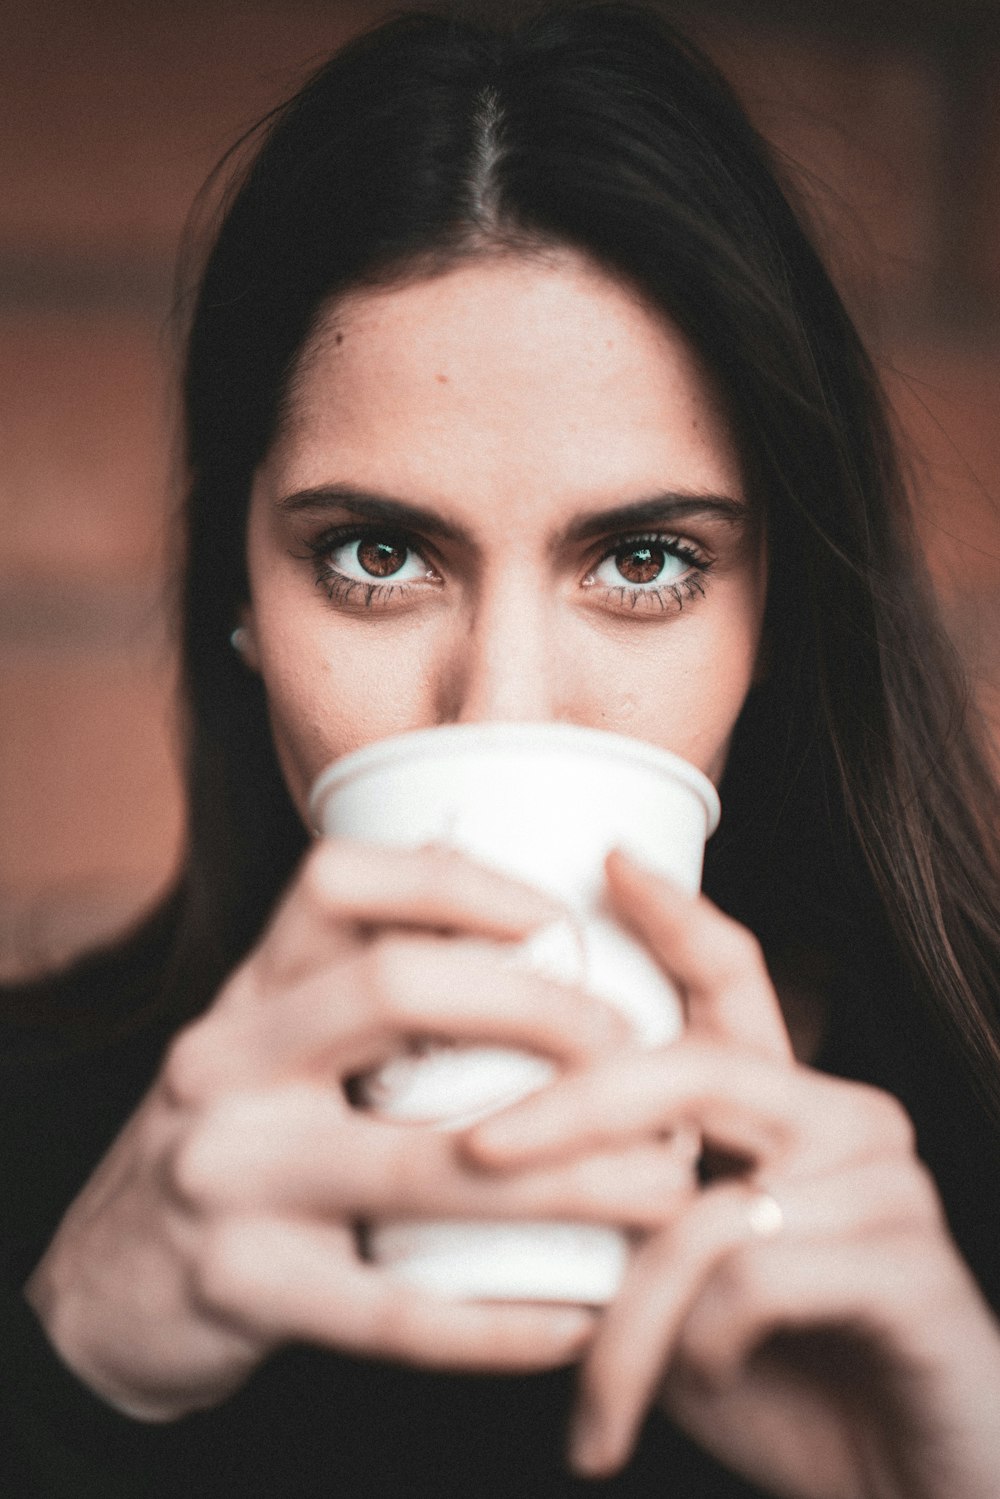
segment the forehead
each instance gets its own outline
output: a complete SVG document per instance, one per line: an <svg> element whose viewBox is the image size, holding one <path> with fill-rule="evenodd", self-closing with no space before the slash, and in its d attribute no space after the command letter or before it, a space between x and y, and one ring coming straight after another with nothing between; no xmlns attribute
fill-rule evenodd
<svg viewBox="0 0 1000 1499"><path fill-rule="evenodd" d="M327 312L299 362L282 427L267 465L285 487L302 488L345 479L408 494L417 502L506 515L578 505L590 496L605 502L663 486L740 494L739 461L709 380L679 333L630 289L573 251L538 256L498 255L461 264L434 277L352 294Z"/></svg>

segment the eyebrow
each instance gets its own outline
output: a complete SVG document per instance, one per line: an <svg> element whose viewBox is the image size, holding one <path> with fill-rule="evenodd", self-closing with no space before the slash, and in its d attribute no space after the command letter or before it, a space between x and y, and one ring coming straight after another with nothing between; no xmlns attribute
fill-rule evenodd
<svg viewBox="0 0 1000 1499"><path fill-rule="evenodd" d="M402 529L420 530L428 535L472 546L472 538L464 528L446 520L435 511L384 494L360 489L348 484L332 483L295 492L278 500L277 509L289 513L322 513L328 510L344 510L361 518L387 522Z"/></svg>
<svg viewBox="0 0 1000 1499"><path fill-rule="evenodd" d="M666 490L628 504L579 514L565 526L554 544L577 543L604 534L704 515L711 516L736 528L748 525L751 513L748 505L727 495ZM475 548L475 540L465 528L443 517L435 511L380 492L363 490L349 484L332 483L297 491L278 500L276 508L287 513L322 513L329 510L343 510L362 519L372 520Z"/></svg>
<svg viewBox="0 0 1000 1499"><path fill-rule="evenodd" d="M678 521L701 515L710 515L734 526L745 526L750 518L749 506L730 497L712 493L696 494L688 492L664 491L629 504L579 516L565 528L564 539L569 542L580 542L601 534L669 521Z"/></svg>

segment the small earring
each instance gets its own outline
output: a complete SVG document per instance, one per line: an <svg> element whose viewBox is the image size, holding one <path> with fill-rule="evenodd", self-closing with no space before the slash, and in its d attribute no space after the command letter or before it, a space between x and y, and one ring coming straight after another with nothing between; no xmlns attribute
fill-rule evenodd
<svg viewBox="0 0 1000 1499"><path fill-rule="evenodd" d="M243 626L238 626L232 630L229 638L232 648L241 658L245 658L249 638L247 629Z"/></svg>

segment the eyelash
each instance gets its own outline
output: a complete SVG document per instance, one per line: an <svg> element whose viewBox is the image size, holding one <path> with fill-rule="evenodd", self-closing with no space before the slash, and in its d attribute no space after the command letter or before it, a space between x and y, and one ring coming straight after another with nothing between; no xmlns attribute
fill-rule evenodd
<svg viewBox="0 0 1000 1499"><path fill-rule="evenodd" d="M669 533L650 532L623 535L612 539L613 545L606 544L587 569L588 577L606 560L625 550L650 545L685 563L691 571L674 582L651 588L628 584L612 585L589 583L587 587L599 589L609 601L617 595L621 611L656 610L661 614L681 612L685 604L705 595L708 575L715 562L685 541ZM328 558L333 551L349 542L379 541L393 543L423 559L424 555L413 536L372 525L354 524L333 528L306 542L308 560L312 561L316 582L334 605L360 604L365 609L387 608L394 594L407 594L415 585L411 583L367 582L349 578L334 569ZM362 600L357 598L358 589L362 591Z"/></svg>
<svg viewBox="0 0 1000 1499"><path fill-rule="evenodd" d="M646 589L638 585L587 585L600 587L606 599L617 596L623 611L627 600L629 611L652 609L657 606L661 614L681 611L685 604L705 595L707 584L707 576L714 564L713 560L687 542L669 533L650 532L624 535L614 539L614 545L606 545L588 570L588 577L605 561L623 551L651 546L685 563L690 571L673 582Z"/></svg>

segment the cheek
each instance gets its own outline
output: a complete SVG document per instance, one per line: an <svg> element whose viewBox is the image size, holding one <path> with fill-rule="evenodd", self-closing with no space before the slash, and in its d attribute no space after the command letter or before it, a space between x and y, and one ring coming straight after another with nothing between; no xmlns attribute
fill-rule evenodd
<svg viewBox="0 0 1000 1499"><path fill-rule="evenodd" d="M762 595L748 590L726 621L715 631L699 665L692 674L689 699L691 710L690 728L685 732L688 758L718 784L725 768L730 739L756 675L762 625Z"/></svg>
<svg viewBox="0 0 1000 1499"><path fill-rule="evenodd" d="M598 726L646 740L683 757L718 783L724 768L730 737L753 681L758 643L757 612L740 608L712 620L692 614L661 634L650 630L648 645L623 663L621 655L610 654L602 668L589 674L591 683L605 688L589 717Z"/></svg>
<svg viewBox="0 0 1000 1499"><path fill-rule="evenodd" d="M261 668L275 749L284 778L294 801L304 819L309 786L326 760L325 747L335 732L331 704L335 701L332 677L324 662L276 651L262 653Z"/></svg>
<svg viewBox="0 0 1000 1499"><path fill-rule="evenodd" d="M680 747L670 746L705 773L717 785L725 768L731 736L751 686L753 673L753 657L749 655L740 663L730 660L723 669L706 676L694 684L690 696L690 717L682 730Z"/></svg>
<svg viewBox="0 0 1000 1499"><path fill-rule="evenodd" d="M426 675L409 669L399 648L387 640L381 649L356 648L338 632L316 631L315 622L299 643L271 636L263 651L261 666L275 748L286 784L305 822L309 789L320 772L332 761L370 742L429 723Z"/></svg>
<svg viewBox="0 0 1000 1499"><path fill-rule="evenodd" d="M730 737L750 685L750 675L706 681L703 672L678 672L671 680L668 691L650 695L638 710L632 710L627 699L620 715L620 731L649 741L680 756L715 781L721 778ZM619 725L610 721L610 714L603 725L613 730Z"/></svg>

